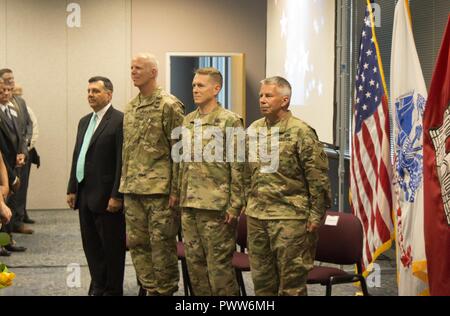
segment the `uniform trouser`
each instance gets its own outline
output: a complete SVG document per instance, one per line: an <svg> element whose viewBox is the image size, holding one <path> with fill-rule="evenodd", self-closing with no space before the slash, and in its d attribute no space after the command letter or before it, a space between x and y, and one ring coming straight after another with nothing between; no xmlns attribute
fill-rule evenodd
<svg viewBox="0 0 450 316"><path fill-rule="evenodd" d="M194 295L199 296L209 296L213 295L224 296L234 296L239 295L239 288L237 283L235 271L232 265L232 261L233 253L236 248L236 225L231 225L224 223L225 217L225 212L217 211L183 208L182 215L183 240L185 247L185 252L188 269Z"/></svg>
<svg viewBox="0 0 450 316"><path fill-rule="evenodd" d="M306 284L308 272L313 268L317 238L317 233L308 233L306 230L306 220L259 220L248 216L247 222L248 230L248 245L252 277L254 284L255 294L258 296L272 296L283 295L288 296L307 295L307 291Z"/></svg>
<svg viewBox="0 0 450 316"><path fill-rule="evenodd" d="M123 213L107 213L89 209L82 184L80 184L78 195L79 199L79 213L81 234L83 247L87 260L91 277L92 290L107 296L119 296L123 295L123 287L125 263L126 242L125 239L125 219Z"/></svg>
<svg viewBox="0 0 450 316"><path fill-rule="evenodd" d="M147 290L147 295L171 295L178 290L179 275L178 264L178 259L176 245L176 236L179 226L179 218L177 211L168 207L168 196L164 195L139 195L125 194L125 203L126 225L128 242L128 246L138 279L144 289Z"/></svg>

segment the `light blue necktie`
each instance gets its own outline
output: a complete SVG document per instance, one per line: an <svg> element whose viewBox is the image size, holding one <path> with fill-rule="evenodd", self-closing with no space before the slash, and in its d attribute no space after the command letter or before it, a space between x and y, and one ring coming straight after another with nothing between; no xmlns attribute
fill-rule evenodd
<svg viewBox="0 0 450 316"><path fill-rule="evenodd" d="M84 136L83 143L78 157L76 171L76 177L79 183L83 181L84 177L85 157L92 137L94 132L97 120L97 115L98 114L94 113L91 118L89 125Z"/></svg>

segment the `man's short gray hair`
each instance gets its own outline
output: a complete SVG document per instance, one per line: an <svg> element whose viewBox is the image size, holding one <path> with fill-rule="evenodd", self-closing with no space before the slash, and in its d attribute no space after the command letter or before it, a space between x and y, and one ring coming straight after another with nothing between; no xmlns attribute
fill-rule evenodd
<svg viewBox="0 0 450 316"><path fill-rule="evenodd" d="M273 85L277 86L279 91L283 96L287 96L290 98L292 93L292 89L290 84L285 78L278 76L273 76L275 77L270 77L265 79L261 81L261 85Z"/></svg>

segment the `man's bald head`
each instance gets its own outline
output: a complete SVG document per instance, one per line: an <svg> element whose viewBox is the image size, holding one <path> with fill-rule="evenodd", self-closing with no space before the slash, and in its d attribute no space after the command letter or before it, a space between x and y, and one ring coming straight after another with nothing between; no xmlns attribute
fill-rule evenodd
<svg viewBox="0 0 450 316"><path fill-rule="evenodd" d="M145 53L145 52L143 53L139 53L132 59L134 60L138 60L154 68L158 69L159 67L159 62L156 57L156 56L150 53Z"/></svg>
<svg viewBox="0 0 450 316"><path fill-rule="evenodd" d="M156 84L156 79L158 75L158 70L159 62L153 54L147 53L139 53L133 58L131 68L131 75L134 85L140 89L144 94L150 93L155 88Z"/></svg>

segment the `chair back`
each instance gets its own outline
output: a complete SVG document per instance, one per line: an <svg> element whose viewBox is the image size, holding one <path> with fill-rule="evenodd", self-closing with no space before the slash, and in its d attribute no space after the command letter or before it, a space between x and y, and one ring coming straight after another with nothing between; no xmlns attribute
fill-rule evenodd
<svg viewBox="0 0 450 316"><path fill-rule="evenodd" d="M246 215L242 213L239 217L238 221L237 232L236 242L242 252L247 248L247 224Z"/></svg>
<svg viewBox="0 0 450 316"><path fill-rule="evenodd" d="M363 229L360 220L352 214L340 212L327 211L323 222L318 232L318 240L315 260L325 262L343 265L352 264L359 264L362 258L363 244ZM336 226L330 226L324 224L327 216L338 216L339 218Z"/></svg>

